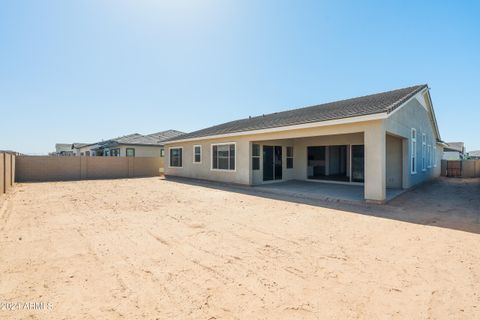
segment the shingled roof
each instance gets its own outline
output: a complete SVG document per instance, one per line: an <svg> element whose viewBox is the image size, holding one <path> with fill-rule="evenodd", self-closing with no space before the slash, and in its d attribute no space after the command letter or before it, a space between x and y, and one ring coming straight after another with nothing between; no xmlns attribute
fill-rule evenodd
<svg viewBox="0 0 480 320"><path fill-rule="evenodd" d="M170 130L163 131L146 135L148 137L152 137L158 141L158 142L162 142L169 139L185 134L184 132L179 131L170 129Z"/></svg>
<svg viewBox="0 0 480 320"><path fill-rule="evenodd" d="M103 146L111 146L123 144L124 145L134 145L159 146L163 145L163 141L173 138L180 135L185 133L179 131L173 130L167 130L147 135L143 135L138 133L131 134L107 140L107 141L97 143Z"/></svg>
<svg viewBox="0 0 480 320"><path fill-rule="evenodd" d="M256 130L274 128L340 119L382 113L390 113L423 89L428 87L424 84L395 90L344 100L317 105L291 110L269 114L237 120L214 126L185 134L166 140L165 142L205 137L217 135L237 133Z"/></svg>

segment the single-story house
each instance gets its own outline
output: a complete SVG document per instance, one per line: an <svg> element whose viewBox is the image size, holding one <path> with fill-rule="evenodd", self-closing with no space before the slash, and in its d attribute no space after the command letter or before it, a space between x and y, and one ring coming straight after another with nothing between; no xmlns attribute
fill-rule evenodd
<svg viewBox="0 0 480 320"><path fill-rule="evenodd" d="M73 145L66 143L56 143L55 146L55 152L51 153L51 155L58 156L74 156L74 152L71 147Z"/></svg>
<svg viewBox="0 0 480 320"><path fill-rule="evenodd" d="M167 149L165 176L176 176L249 185L254 185L292 180L296 180L363 185L365 199L380 202L386 201L386 188L405 189L440 175L440 161L444 144L441 140L429 91L427 84L410 87L361 97L237 120L178 136L164 142Z"/></svg>
<svg viewBox="0 0 480 320"><path fill-rule="evenodd" d="M164 148L163 141L183 134L185 133L175 130L167 130L147 135L143 135L136 133L90 144L73 144L72 149L78 150L75 154L82 156L118 156L141 157L164 157Z"/></svg>
<svg viewBox="0 0 480 320"><path fill-rule="evenodd" d="M445 148L444 146L444 150L442 158L444 160L460 160L465 158L465 147L463 142L447 142Z"/></svg>
<svg viewBox="0 0 480 320"><path fill-rule="evenodd" d="M91 144L85 143L77 143L79 142L71 144L71 149L73 152L74 156L83 156L85 155L85 151L89 151L90 150L89 147Z"/></svg>

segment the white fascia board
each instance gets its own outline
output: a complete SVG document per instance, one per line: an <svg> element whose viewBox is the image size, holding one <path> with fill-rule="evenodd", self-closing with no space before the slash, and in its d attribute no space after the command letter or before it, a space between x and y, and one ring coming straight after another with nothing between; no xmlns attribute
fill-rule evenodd
<svg viewBox="0 0 480 320"><path fill-rule="evenodd" d="M205 136L193 138L176 140L172 141L165 142L165 145L183 142L197 141L202 140L241 136L248 135L260 134L278 132L293 130L312 128L346 124L369 121L386 119L388 117L387 113L378 113L374 114L333 120L322 121L304 124L287 126L264 129L246 131L224 134Z"/></svg>

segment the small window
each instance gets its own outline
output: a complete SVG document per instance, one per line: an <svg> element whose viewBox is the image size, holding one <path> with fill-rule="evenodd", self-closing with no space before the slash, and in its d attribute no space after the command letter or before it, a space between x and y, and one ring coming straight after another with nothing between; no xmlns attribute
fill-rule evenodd
<svg viewBox="0 0 480 320"><path fill-rule="evenodd" d="M90 151L86 151L85 154L86 156L90 156Z"/></svg>
<svg viewBox="0 0 480 320"><path fill-rule="evenodd" d="M113 148L110 152L111 156L120 156L120 149L118 148L114 149Z"/></svg>
<svg viewBox="0 0 480 320"><path fill-rule="evenodd" d="M194 153L193 162L196 163L201 163L201 146L199 145L195 145L193 148Z"/></svg>
<svg viewBox="0 0 480 320"><path fill-rule="evenodd" d="M411 131L411 174L416 174L417 172L416 151L417 153L416 142L416 129L412 128Z"/></svg>
<svg viewBox="0 0 480 320"><path fill-rule="evenodd" d="M129 157L135 157L135 149L133 148L127 148L126 151L126 156Z"/></svg>
<svg viewBox="0 0 480 320"><path fill-rule="evenodd" d="M183 159L182 160L183 154L182 156L183 150L181 147L176 147L178 148L171 148L169 149L170 153L170 160L169 158L170 167L182 167Z"/></svg>
<svg viewBox="0 0 480 320"><path fill-rule="evenodd" d="M256 144L252 144L252 170L260 170L260 145Z"/></svg>
<svg viewBox="0 0 480 320"><path fill-rule="evenodd" d="M293 147L289 146L286 147L287 155L287 159L286 157L287 163L287 169L292 169L293 167Z"/></svg>
<svg viewBox="0 0 480 320"><path fill-rule="evenodd" d="M227 144L212 144L212 170L220 170L235 171L235 150L236 145L232 143Z"/></svg>
<svg viewBox="0 0 480 320"><path fill-rule="evenodd" d="M427 150L426 139L426 135L424 132L422 135L422 171L426 171L427 161Z"/></svg>
<svg viewBox="0 0 480 320"><path fill-rule="evenodd" d="M164 148L160 148L160 157L164 157L165 155L165 149Z"/></svg>

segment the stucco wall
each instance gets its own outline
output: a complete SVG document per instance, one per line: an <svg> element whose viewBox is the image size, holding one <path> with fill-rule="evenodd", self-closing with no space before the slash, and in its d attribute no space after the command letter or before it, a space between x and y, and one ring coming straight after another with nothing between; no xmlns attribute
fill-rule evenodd
<svg viewBox="0 0 480 320"><path fill-rule="evenodd" d="M122 156L126 156L126 150L127 148L131 148L135 149L135 157L159 157L160 155L160 149L162 149L158 146L125 146L121 145L123 146L119 146L120 150L120 155Z"/></svg>
<svg viewBox="0 0 480 320"><path fill-rule="evenodd" d="M163 165L163 160L159 157L152 158L114 157L59 157L37 156L18 156L16 166L16 179L20 182L65 181L70 180L93 179L105 179L135 177L154 176L159 176Z"/></svg>
<svg viewBox="0 0 480 320"><path fill-rule="evenodd" d="M250 156L251 152L250 147L250 143L247 137L236 137L231 139L216 139L204 140L197 142L186 142L179 144L173 144L166 146L165 157L165 175L170 175L225 182L243 184L250 184L250 167L251 169ZM211 151L211 145L215 143L228 143L236 143L236 150L235 154L236 158L234 171L221 171L211 170L211 164L212 160ZM177 168L171 167L169 162L170 154L169 149L173 147L182 147L183 160L183 164L182 168ZM200 145L202 150L201 163L193 163L193 145Z"/></svg>
<svg viewBox="0 0 480 320"><path fill-rule="evenodd" d="M437 137L433 126L432 119L428 111L426 106L416 99L412 99L409 103L389 117L386 121L386 131L393 134L404 138L408 140L403 157L405 165L403 178L405 179L404 186L407 188L440 175L440 162L443 150L442 146L436 143ZM422 134L426 135L427 145L431 145L433 155L433 148L437 147L436 158L429 169L428 164L426 170L422 170ZM416 149L412 152L416 152L417 166L416 174L411 174L411 132L412 128L416 128L417 138Z"/></svg>
<svg viewBox="0 0 480 320"><path fill-rule="evenodd" d="M387 135L386 140L386 184L387 188L402 188L403 162L403 150L402 139L400 138L389 135Z"/></svg>
<svg viewBox="0 0 480 320"><path fill-rule="evenodd" d="M127 148L131 148L135 149L135 157L159 157L160 155L160 151L161 147L159 146L143 146L137 145L133 146L125 145L119 145L111 149L115 149L119 148L120 150L120 156L126 156L126 150ZM91 154L93 149L98 147L98 145L91 145L93 146L89 146L80 148L77 155L80 155L80 152L84 152L83 153L85 157L88 150Z"/></svg>

